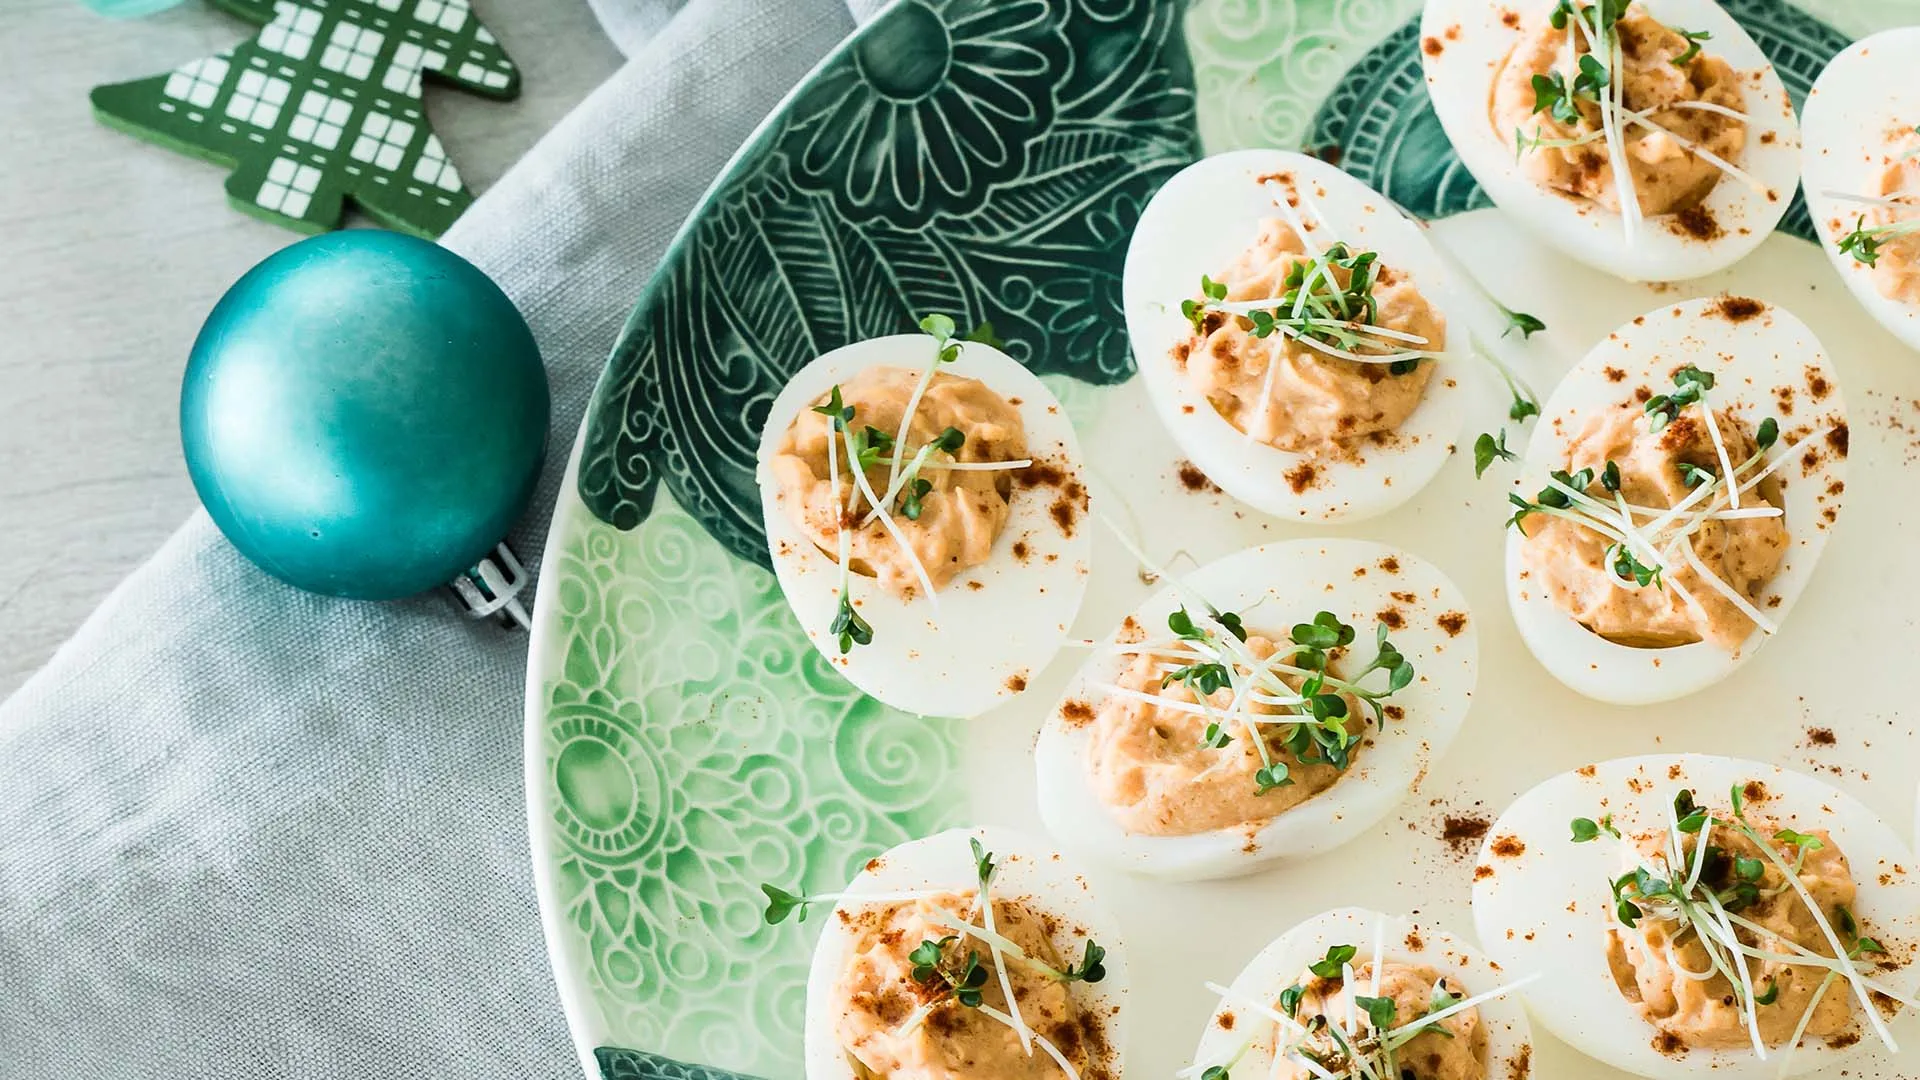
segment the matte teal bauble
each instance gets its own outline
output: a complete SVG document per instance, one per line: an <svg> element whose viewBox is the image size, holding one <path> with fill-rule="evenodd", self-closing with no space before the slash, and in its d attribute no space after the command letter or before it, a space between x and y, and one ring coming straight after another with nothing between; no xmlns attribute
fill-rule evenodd
<svg viewBox="0 0 1920 1080"><path fill-rule="evenodd" d="M534 337L508 297L479 269L437 244L389 232L353 229L307 239L270 256L240 279L216 305L194 344L180 400L183 448L192 481L213 520L240 551L272 576L305 590L352 598L393 599L447 583L490 553L525 507L539 474L549 425L549 389Z"/></svg>

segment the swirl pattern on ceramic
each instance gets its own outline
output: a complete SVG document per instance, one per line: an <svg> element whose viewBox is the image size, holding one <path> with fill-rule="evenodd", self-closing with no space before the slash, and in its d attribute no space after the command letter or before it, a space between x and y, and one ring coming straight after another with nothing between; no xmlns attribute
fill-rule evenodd
<svg viewBox="0 0 1920 1080"><path fill-rule="evenodd" d="M583 987L603 1026L620 1043L695 1061L775 1076L797 1069L811 933L795 926L764 926L762 881L826 891L844 884L870 856L893 845L958 823L958 726L894 713L848 686L804 639L769 572L736 559L667 499L640 528L628 534L577 513L548 580L556 629L555 678L544 685L538 801L551 853L552 902L566 927L564 975Z"/></svg>
<svg viewBox="0 0 1920 1080"><path fill-rule="evenodd" d="M579 474L579 494L599 518L627 530L644 520L660 482L732 552L764 566L766 555L754 492L753 449L769 403L791 373L819 354L849 342L911 329L920 313L944 311L965 327L990 320L1014 357L1041 373L1065 373L1099 384L1123 381L1133 371L1118 303L1120 265L1133 222L1158 183L1198 153L1189 75L1173 0L907 0L891 7L836 53L750 146L671 250L639 307L597 390Z"/></svg>

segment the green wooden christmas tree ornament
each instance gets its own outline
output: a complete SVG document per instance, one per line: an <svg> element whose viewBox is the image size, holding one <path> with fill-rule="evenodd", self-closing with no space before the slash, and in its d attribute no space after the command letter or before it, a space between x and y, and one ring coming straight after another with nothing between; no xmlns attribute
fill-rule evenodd
<svg viewBox="0 0 1920 1080"><path fill-rule="evenodd" d="M255 37L227 52L189 62L163 75L95 88L90 95L97 119L113 128L231 169L225 188L236 208L303 232L322 232L338 225L347 200L389 229L436 237L473 201L422 108L422 79L428 77L492 98L511 99L518 93L518 70L465 0L211 0L217 7L263 26Z"/></svg>

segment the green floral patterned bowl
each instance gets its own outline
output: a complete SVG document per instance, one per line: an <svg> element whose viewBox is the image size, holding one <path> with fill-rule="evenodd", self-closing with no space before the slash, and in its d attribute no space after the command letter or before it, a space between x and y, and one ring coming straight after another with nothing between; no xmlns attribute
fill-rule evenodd
<svg viewBox="0 0 1920 1080"><path fill-rule="evenodd" d="M790 372L839 344L910 329L918 313L946 311L964 326L991 319L1013 355L1049 380L1081 430L1099 501L1136 525L1149 548L1203 560L1302 529L1263 519L1194 483L1139 391L1118 305L1120 269L1133 221L1161 182L1202 153L1247 146L1300 147L1330 158L1423 217L1493 292L1550 323L1521 353L1530 379L1547 386L1609 328L1662 300L1734 289L1788 304L1818 332L1868 414L1920 397L1920 366L1852 307L1798 207L1758 255L1725 275L1659 291L1600 278L1550 253L1491 210L1451 154L1422 88L1415 0L901 0L829 56L752 138L695 212L638 304L598 386L555 518L540 582L527 702L527 780L536 877L563 1000L586 1068L608 1077L798 1077L810 928L762 924L760 882L829 890L882 848L961 823L998 823L1036 832L1031 742L1072 661L1038 674L1024 697L968 725L901 715L856 692L808 645L767 569L752 459L769 404ZM1481 624L1483 686L1459 744L1398 813L1342 850L1240 882L1184 887L1095 878L1131 933L1136 1005L1131 1071L1160 1077L1183 1065L1212 1004L1200 983L1225 977L1298 917L1343 903L1419 913L1463 932L1472 868L1457 839L1535 780L1585 762L1668 745L1836 769L1882 814L1905 821L1917 770L1913 731L1888 713L1902 697L1896 611L1867 618L1856 598L1920 588L1920 568L1873 554L1903 529L1901 428L1856 417L1851 521L1788 632L1806 649L1840 643L1863 661L1848 678L1811 680L1784 664L1744 673L1712 701L1623 712L1572 697L1525 654L1501 603L1500 487L1458 460L1406 507L1364 526L1329 531L1394 542L1437 563L1465 589ZM1725 0L1798 95L1851 36L1894 24L1909 0ZM1119 547L1101 538L1080 631L1103 633L1146 592ZM1542 1040L1537 1075L1593 1080L1614 1074ZM1815 723L1849 732L1810 751L1804 729Z"/></svg>

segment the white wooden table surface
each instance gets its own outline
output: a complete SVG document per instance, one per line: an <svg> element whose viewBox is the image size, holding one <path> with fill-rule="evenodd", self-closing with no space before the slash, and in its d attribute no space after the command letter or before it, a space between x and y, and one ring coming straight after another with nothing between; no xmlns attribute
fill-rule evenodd
<svg viewBox="0 0 1920 1080"><path fill-rule="evenodd" d="M234 45L254 29L195 0L158 16L120 23L97 16L76 0L5 0L0 17L0 698L11 692L47 658L119 579L138 565L197 505L180 456L176 413L181 372L199 323L223 291L252 264L299 237L229 208L220 169L103 128L92 120L87 95L93 85L141 77ZM500 104L428 84L426 109L467 182L481 192L621 61L583 0L478 0L478 8L524 72L521 99Z"/></svg>

